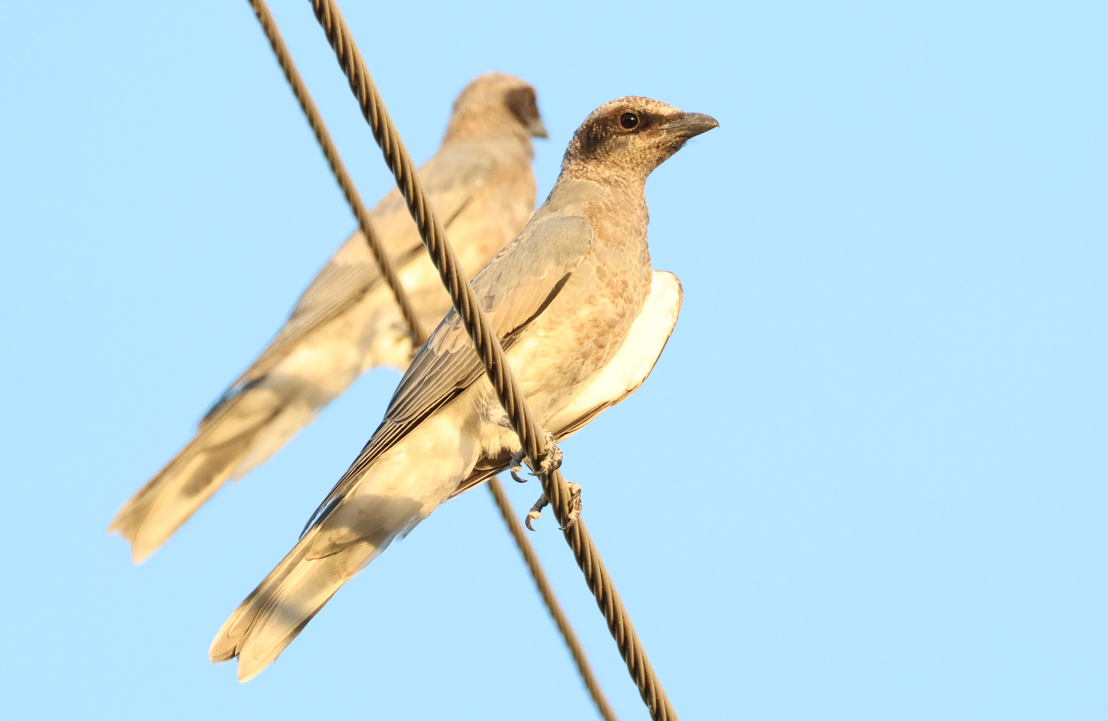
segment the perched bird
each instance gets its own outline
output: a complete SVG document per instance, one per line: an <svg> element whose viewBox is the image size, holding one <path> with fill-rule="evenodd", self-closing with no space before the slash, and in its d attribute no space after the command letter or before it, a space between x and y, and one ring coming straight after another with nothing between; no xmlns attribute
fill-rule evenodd
<svg viewBox="0 0 1108 721"><path fill-rule="evenodd" d="M627 97L607 103L588 116L567 147L557 184L523 230L477 274L471 282L541 425L555 434L567 435L634 390L649 373L673 327L680 304L681 288L672 274L651 272L647 240L648 215L644 187L648 175L694 136L718 126L706 115L690 114L649 98ZM452 309L418 353L391 400L385 418L354 463L316 511L296 546L243 602L217 633L208 653L213 663L239 657L238 680L247 681L271 663L340 587L398 537L402 537L444 501L506 467L520 446L459 318Z"/></svg>
<svg viewBox="0 0 1108 721"><path fill-rule="evenodd" d="M406 369L413 351L405 325L390 290L385 286L360 230L343 243L300 297L285 324L268 345L203 417L192 440L118 511L107 532L117 532L131 543L135 563L145 560L230 478L238 480L275 453L364 371L382 365ZM532 137L547 137L530 84L507 74L490 73L476 78L457 97L440 149L418 172L470 277L519 232L535 208ZM449 298L427 255L402 197L397 189L385 196L371 212L373 227L392 260L424 327L434 327L450 307Z"/></svg>

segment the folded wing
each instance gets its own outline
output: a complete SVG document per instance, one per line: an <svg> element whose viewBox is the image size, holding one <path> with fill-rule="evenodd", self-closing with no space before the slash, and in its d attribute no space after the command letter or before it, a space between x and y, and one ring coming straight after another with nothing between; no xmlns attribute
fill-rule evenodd
<svg viewBox="0 0 1108 721"><path fill-rule="evenodd" d="M588 251L592 241L591 227L585 219L575 216L556 216L532 220L519 235L494 257L471 282L477 296L504 348L510 348L515 339L555 298ZM461 393L484 374L484 368L457 313L452 309L416 356L393 396L383 422L350 468L309 520L308 527L326 515L323 511L346 494L378 456L401 440L426 417Z"/></svg>
<svg viewBox="0 0 1108 721"><path fill-rule="evenodd" d="M249 367L236 379L209 412L209 416L241 387L266 375L306 337L318 328L341 315L382 282L380 272L361 232L356 230L327 262L298 300L285 324ZM491 153L474 143L444 147L419 169L419 175L448 231L451 221L459 215L496 170L496 161ZM374 229L397 269L401 268L425 252L417 230L399 190L393 188L370 213Z"/></svg>
<svg viewBox="0 0 1108 721"><path fill-rule="evenodd" d="M552 417L548 423L548 429L559 442L576 433L606 409L621 402L639 388L655 366L676 324L683 298L683 291L679 280L674 274L666 271L654 271L650 295L616 355L594 380L580 392L572 402ZM497 458L483 458L469 477L461 483L451 497L461 494L507 468L509 458L507 454Z"/></svg>

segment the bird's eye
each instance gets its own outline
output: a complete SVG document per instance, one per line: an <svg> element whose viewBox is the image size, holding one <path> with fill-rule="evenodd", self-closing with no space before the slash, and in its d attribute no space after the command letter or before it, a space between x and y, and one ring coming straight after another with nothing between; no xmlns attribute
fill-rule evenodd
<svg viewBox="0 0 1108 721"><path fill-rule="evenodd" d="M639 123L639 119L636 114L628 112L621 115L619 121L623 128L629 130L634 129Z"/></svg>

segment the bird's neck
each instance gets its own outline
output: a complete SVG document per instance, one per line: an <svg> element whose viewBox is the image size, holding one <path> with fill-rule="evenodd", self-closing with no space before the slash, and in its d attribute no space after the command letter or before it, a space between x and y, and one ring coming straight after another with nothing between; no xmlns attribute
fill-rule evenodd
<svg viewBox="0 0 1108 721"><path fill-rule="evenodd" d="M562 187L566 189L575 188L572 192L583 197L592 197L598 200L603 199L605 203L617 203L631 212L646 212L645 189L646 177L629 169L607 167L600 173L596 167L585 163L564 163L554 190ZM591 191L583 190L590 187Z"/></svg>
<svg viewBox="0 0 1108 721"><path fill-rule="evenodd" d="M559 179L576 180L592 182L610 189L614 192L644 197L646 180L650 171L643 172L642 168L630 163L606 162L602 164L584 162L576 158L572 159L566 158L563 162Z"/></svg>
<svg viewBox="0 0 1108 721"><path fill-rule="evenodd" d="M531 153L531 139L527 130L513 118L489 113L478 115L461 114L451 118L443 138L443 144L504 140L511 139L526 147Z"/></svg>
<svg viewBox="0 0 1108 721"><path fill-rule="evenodd" d="M646 258L645 263L649 265L648 252L646 248L646 234L649 218L643 183L609 177L602 181L591 178L581 178L565 173L563 168L563 172L544 205L548 211L582 216L589 219L595 231L605 236L605 243L638 247Z"/></svg>

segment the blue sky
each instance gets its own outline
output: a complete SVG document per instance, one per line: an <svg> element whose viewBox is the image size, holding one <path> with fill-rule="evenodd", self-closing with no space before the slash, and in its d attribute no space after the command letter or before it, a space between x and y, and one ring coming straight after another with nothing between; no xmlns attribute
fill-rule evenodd
<svg viewBox="0 0 1108 721"><path fill-rule="evenodd" d="M783 719L1105 719L1106 510L1108 194L1108 8L1102 3L727 3L389 4L346 1L342 7L410 151L421 161L437 147L453 95L474 75L497 68L533 81L552 138L536 148L540 198L551 188L568 137L593 107L624 94L648 95L720 121L657 171L648 184L653 266L677 272L686 290L681 322L645 387L565 445L565 475L585 487L585 517L681 717ZM484 490L450 502L341 591L273 667L248 685L235 684L233 666L209 667L206 647L223 620L292 544L305 520L377 426L398 374L374 370L268 464L220 494L144 567L131 566L124 542L102 533L116 508L178 449L205 408L274 333L301 289L354 224L246 3L162 3L141 7L8 3L0 10L0 227L6 411L0 420L7 555L0 696L14 717L148 718L346 716L364 718L591 718L592 706ZM367 201L383 195L392 182L306 2L279 1L272 9ZM547 517L532 538L621 718L647 717L561 535ZM507 484L521 515L539 488Z"/></svg>

